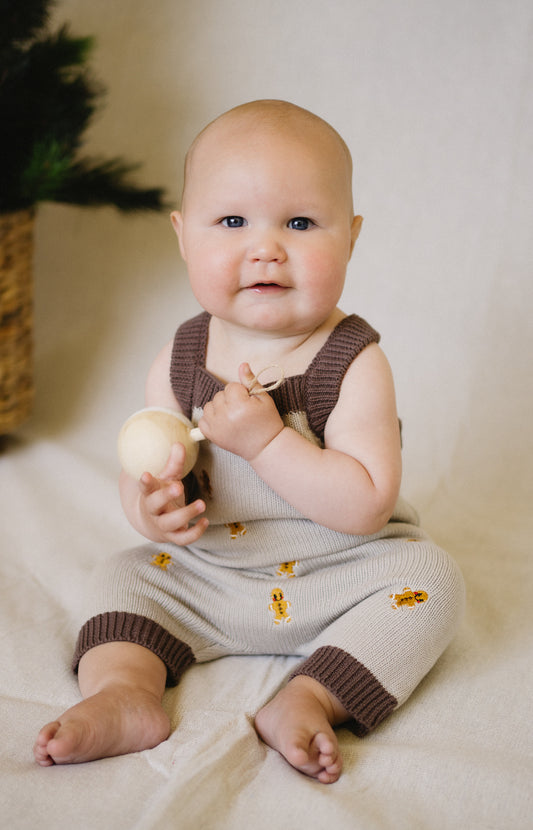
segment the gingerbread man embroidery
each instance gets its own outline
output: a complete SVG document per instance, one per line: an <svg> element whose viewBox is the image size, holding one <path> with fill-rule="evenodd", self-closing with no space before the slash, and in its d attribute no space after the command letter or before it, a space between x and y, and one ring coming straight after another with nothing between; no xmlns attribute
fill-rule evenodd
<svg viewBox="0 0 533 830"><path fill-rule="evenodd" d="M269 610L274 613L274 622L277 626L283 623L283 622L288 623L292 620L288 610L291 605L289 601L285 600L282 590L276 587L271 593L272 602L269 606Z"/></svg>
<svg viewBox="0 0 533 830"><path fill-rule="evenodd" d="M412 591L409 587L405 587L402 594L391 594L390 598L394 600L392 604L392 608L396 609L404 607L413 607L416 605L427 601L428 597L428 593L422 590Z"/></svg>
<svg viewBox="0 0 533 830"><path fill-rule="evenodd" d="M168 564L171 564L172 558L169 554L164 552L161 552L153 556L151 564L160 568L163 570L167 570Z"/></svg>
<svg viewBox="0 0 533 830"><path fill-rule="evenodd" d="M232 523L226 523L225 525L230 531L230 539L236 539L240 536L244 536L246 533L246 527L242 523L238 522Z"/></svg>
<svg viewBox="0 0 533 830"><path fill-rule="evenodd" d="M296 576L294 571L299 565L298 559L293 561L281 563L278 567L277 571L277 575L284 576L288 578L292 578Z"/></svg>

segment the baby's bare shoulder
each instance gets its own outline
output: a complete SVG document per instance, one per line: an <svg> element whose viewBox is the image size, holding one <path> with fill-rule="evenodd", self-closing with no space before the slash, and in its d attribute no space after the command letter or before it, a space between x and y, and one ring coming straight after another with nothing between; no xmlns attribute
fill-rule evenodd
<svg viewBox="0 0 533 830"><path fill-rule="evenodd" d="M366 469L373 482L378 485L392 511L398 495L401 477L401 443L392 372L385 354L377 344L370 344L351 364L343 381L338 401L327 422L325 432L325 444L331 448L339 450L357 459Z"/></svg>
<svg viewBox="0 0 533 830"><path fill-rule="evenodd" d="M348 368L342 383L338 401L328 420L327 431L331 435L332 431L341 430L343 434L347 431L355 435L365 433L381 432L385 429L397 430L397 416L395 392L392 372L388 359L378 344L372 343L359 354Z"/></svg>
<svg viewBox="0 0 533 830"><path fill-rule="evenodd" d="M170 367L173 345L173 341L169 341L160 351L153 362L148 374L145 387L145 398L146 406L156 406L167 407L180 410L180 408L172 390L170 378Z"/></svg>
<svg viewBox="0 0 533 830"><path fill-rule="evenodd" d="M390 390L394 386L392 372L389 361L381 347L376 343L371 343L353 360L346 373L341 388L341 395L356 391L359 395L364 391L371 395L373 392Z"/></svg>

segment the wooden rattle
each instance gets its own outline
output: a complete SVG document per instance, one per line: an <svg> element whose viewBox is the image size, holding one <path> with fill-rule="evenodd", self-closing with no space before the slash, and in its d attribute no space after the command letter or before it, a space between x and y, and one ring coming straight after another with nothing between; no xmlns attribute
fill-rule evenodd
<svg viewBox="0 0 533 830"><path fill-rule="evenodd" d="M174 410L155 407L147 407L130 416L121 428L118 438L118 455L123 469L136 480L146 471L156 477L164 469L173 444L180 443L184 445L186 452L184 476L193 468L199 453L198 443L205 437L184 415Z"/></svg>
<svg viewBox="0 0 533 830"><path fill-rule="evenodd" d="M135 479L139 479L145 471L157 477L165 467L173 444L180 443L185 447L186 455L183 475L187 474L195 465L199 451L198 442L205 438L200 429L194 426L188 418L175 410L157 407L147 407L131 415L122 426L118 438L118 455L122 468ZM249 388L249 395L261 394L277 388L284 380L282 368L274 364L265 368L253 378ZM279 368L280 378L268 386L255 388L259 381L259 375L270 368Z"/></svg>

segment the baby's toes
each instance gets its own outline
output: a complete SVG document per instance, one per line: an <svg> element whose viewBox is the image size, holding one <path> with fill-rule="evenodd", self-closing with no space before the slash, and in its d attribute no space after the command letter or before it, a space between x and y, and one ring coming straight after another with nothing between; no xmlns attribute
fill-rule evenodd
<svg viewBox="0 0 533 830"><path fill-rule="evenodd" d="M33 749L35 761L42 766L49 766L54 764L54 762L48 751L48 745L55 735L60 726L59 722L56 721L48 724L43 727L39 733L35 742Z"/></svg>
<svg viewBox="0 0 533 830"><path fill-rule="evenodd" d="M339 750L338 744L330 739L327 735L321 734L315 737L316 746L318 750L318 764L321 769L318 775L319 780L324 783L332 783L338 779L342 771L342 757Z"/></svg>
<svg viewBox="0 0 533 830"><path fill-rule="evenodd" d="M332 738L328 735L324 733L318 733L313 740L313 748L317 759L321 766L327 767L336 763L340 754L336 738Z"/></svg>
<svg viewBox="0 0 533 830"><path fill-rule="evenodd" d="M341 767L335 770L335 766L333 766L327 769L325 769L318 773L317 778L320 782L326 784L330 784L334 783L339 779L341 772Z"/></svg>

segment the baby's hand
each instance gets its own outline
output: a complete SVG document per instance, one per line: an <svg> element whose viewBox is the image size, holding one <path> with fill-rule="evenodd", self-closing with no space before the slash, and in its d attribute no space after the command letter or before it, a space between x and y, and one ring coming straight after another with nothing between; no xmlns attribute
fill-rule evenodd
<svg viewBox="0 0 533 830"><path fill-rule="evenodd" d="M262 388L258 382L254 383L255 377L248 363L243 363L239 368L240 383L231 382L206 405L198 425L205 436L220 447L251 461L283 430L284 424L271 397L266 393L256 394ZM249 394L253 385L254 394Z"/></svg>
<svg viewBox="0 0 533 830"><path fill-rule="evenodd" d="M143 519L150 531L149 538L157 542L169 542L179 545L193 544L202 536L208 525L208 521L204 516L193 525L189 524L206 510L205 502L197 500L187 505L185 499L185 490L182 480L185 451L182 444L174 444L166 465L157 478L145 471L139 482L139 508Z"/></svg>

